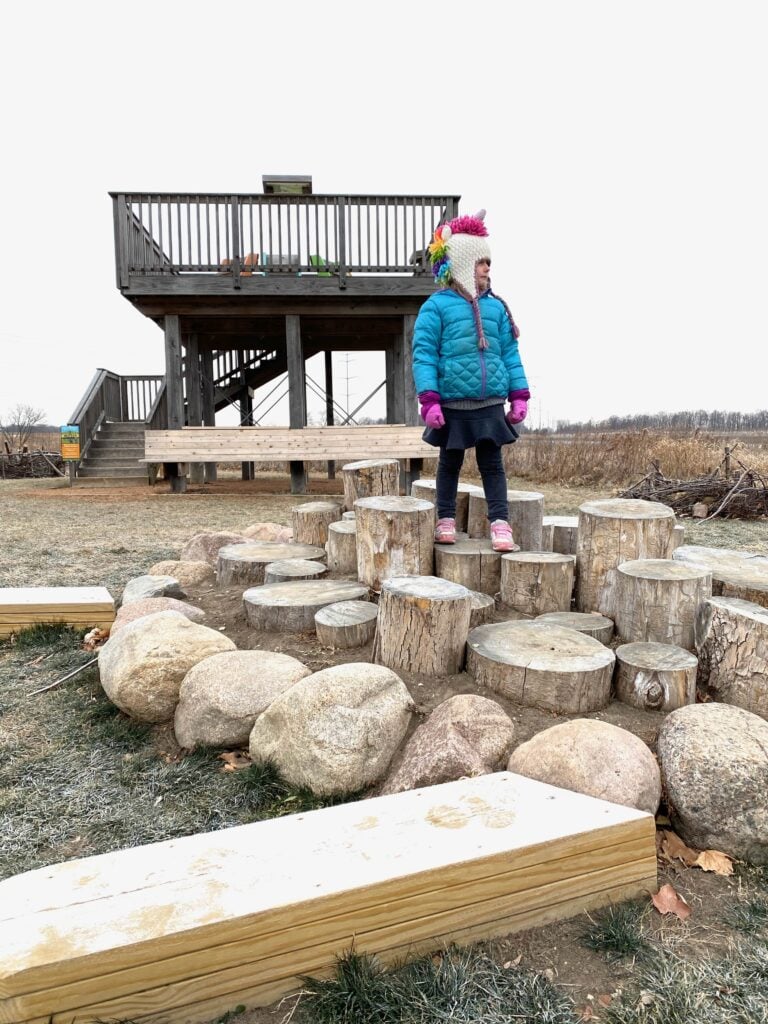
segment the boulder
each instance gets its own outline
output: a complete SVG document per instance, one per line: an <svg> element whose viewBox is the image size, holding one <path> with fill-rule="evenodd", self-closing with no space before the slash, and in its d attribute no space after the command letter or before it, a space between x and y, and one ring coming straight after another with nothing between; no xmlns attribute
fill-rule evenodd
<svg viewBox="0 0 768 1024"><path fill-rule="evenodd" d="M242 532L247 539L254 540L285 542L290 542L293 538L293 531L291 527L282 525L272 522L259 522L246 527Z"/></svg>
<svg viewBox="0 0 768 1024"><path fill-rule="evenodd" d="M177 579L182 586L192 586L211 582L214 574L211 566L206 561L192 561L166 560L154 564L148 571L148 575L168 575Z"/></svg>
<svg viewBox="0 0 768 1024"><path fill-rule="evenodd" d="M285 779L295 787L306 787L319 796L354 792L381 781L406 732L414 705L405 685L398 675L386 667L364 663L347 663L322 670L301 680L274 700L256 721L248 744L253 762L273 761Z"/></svg>
<svg viewBox="0 0 768 1024"><path fill-rule="evenodd" d="M490 773L503 767L512 749L514 738L514 724L504 710L494 701L475 694L460 694L446 700L437 706L425 722L416 729L406 745L399 767L387 780L382 788L382 794L395 793L478 775Z"/></svg>
<svg viewBox="0 0 768 1024"><path fill-rule="evenodd" d="M217 562L219 550L222 546L247 542L249 538L240 533L228 532L201 532L193 536L182 549L180 556L181 561L203 561L215 569Z"/></svg>
<svg viewBox="0 0 768 1024"><path fill-rule="evenodd" d="M661 784L659 767L652 753L643 741L630 732L605 722L592 719L576 719L545 729L514 750L508 762L508 770L536 780L618 804L655 814L660 800Z"/></svg>
<svg viewBox="0 0 768 1024"><path fill-rule="evenodd" d="M266 651L229 651L207 657L192 667L182 681L174 717L174 730L179 746L192 750L199 745L214 747L245 746L256 719L279 695L312 672L302 662L288 655Z"/></svg>
<svg viewBox="0 0 768 1024"><path fill-rule="evenodd" d="M165 611L175 611L185 616L193 622L202 622L205 618L205 613L199 608L188 603L171 598L163 597L152 597L135 600L121 606L111 627L110 636L112 637L129 623L145 616Z"/></svg>
<svg viewBox="0 0 768 1024"><path fill-rule="evenodd" d="M672 822L685 843L696 849L715 849L753 864L768 865L768 721L742 708L721 703L711 702L686 706L670 712L661 727L657 747Z"/></svg>
<svg viewBox="0 0 768 1024"><path fill-rule="evenodd" d="M214 654L236 649L234 642L217 631L193 622L177 611L166 611L136 619L124 627L102 647L97 658L101 685L112 702L131 717L143 722L163 722L172 719L177 702L181 683L192 666Z"/></svg>
<svg viewBox="0 0 768 1024"><path fill-rule="evenodd" d="M121 605L126 605L132 602L150 598L167 597L181 600L187 596L178 579L171 576L143 575L129 580L122 593L121 600Z"/></svg>

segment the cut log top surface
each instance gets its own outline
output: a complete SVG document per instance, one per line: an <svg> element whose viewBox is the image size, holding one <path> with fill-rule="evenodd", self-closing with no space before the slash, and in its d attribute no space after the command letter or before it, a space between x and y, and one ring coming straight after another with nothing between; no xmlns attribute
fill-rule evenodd
<svg viewBox="0 0 768 1024"><path fill-rule="evenodd" d="M738 550L718 549L688 545L681 545L673 552L673 560L677 563L693 566L698 565L710 571L714 580L734 586L751 586L759 589L768 588L768 557Z"/></svg>
<svg viewBox="0 0 768 1024"><path fill-rule="evenodd" d="M328 528L330 533L345 534L355 534L357 530L357 526L354 518L350 518L348 519L343 519L337 522L330 523Z"/></svg>
<svg viewBox="0 0 768 1024"><path fill-rule="evenodd" d="M466 482L460 481L457 488L457 492L470 494L475 493L481 496L484 494L482 486ZM432 478L420 478L412 482L412 487L420 487L432 489L436 489L436 479Z"/></svg>
<svg viewBox="0 0 768 1024"><path fill-rule="evenodd" d="M543 525L555 526L571 528L578 528L578 516L544 516L542 521Z"/></svg>
<svg viewBox="0 0 768 1024"><path fill-rule="evenodd" d="M573 612L562 611L558 612L548 612L537 616L535 621L549 623L559 626L580 631L584 630L613 629L613 620L596 612Z"/></svg>
<svg viewBox="0 0 768 1024"><path fill-rule="evenodd" d="M290 512L301 514L330 513L337 510L341 512L342 508L340 503L328 501L316 501L303 503L292 508Z"/></svg>
<svg viewBox="0 0 768 1024"><path fill-rule="evenodd" d="M768 626L768 609L754 603L740 598L724 597L708 597L705 603L722 609L731 613L751 620L761 626Z"/></svg>
<svg viewBox="0 0 768 1024"><path fill-rule="evenodd" d="M425 512L434 508L433 502L418 498L382 495L360 498L354 501L355 509L359 509L389 512Z"/></svg>
<svg viewBox="0 0 768 1024"><path fill-rule="evenodd" d="M603 499L587 502L579 507L579 511L587 515L612 519L651 519L674 518L675 514L673 509L660 503L637 499Z"/></svg>
<svg viewBox="0 0 768 1024"><path fill-rule="evenodd" d="M617 570L626 576L630 576L643 579L660 580L680 580L705 579L711 575L708 569L694 565L676 562L668 559L639 559L620 563Z"/></svg>
<svg viewBox="0 0 768 1024"><path fill-rule="evenodd" d="M426 600L457 600L470 596L470 590L462 585L442 578L431 576L401 576L389 578L382 583L382 593L395 594L400 596Z"/></svg>
<svg viewBox="0 0 768 1024"><path fill-rule="evenodd" d="M338 626L347 626L354 623L368 622L378 616L378 606L371 602L359 601L342 601L327 605L315 613L315 620L325 625Z"/></svg>
<svg viewBox="0 0 768 1024"><path fill-rule="evenodd" d="M435 544L435 549L444 555L452 555L469 556L473 555L494 556L500 560L502 554L493 550L490 539L474 538L468 538L466 534L457 534L457 540L453 545Z"/></svg>
<svg viewBox="0 0 768 1024"><path fill-rule="evenodd" d="M306 580L266 584L248 589L243 594L243 602L274 607L287 606L310 606L314 604L327 604L336 600L340 601L354 598L358 595L367 594L369 589L364 585L342 580Z"/></svg>
<svg viewBox="0 0 768 1024"><path fill-rule="evenodd" d="M114 599L105 587L11 587L9 588L0 588L0 608L8 606L22 606L48 605L66 608L73 606L87 605L91 608L108 610L114 607Z"/></svg>
<svg viewBox="0 0 768 1024"><path fill-rule="evenodd" d="M615 661L614 653L597 640L575 630L534 620L530 621L510 621L480 626L469 632L468 645L478 650L486 657L502 663L544 671L577 672L611 664Z"/></svg>
<svg viewBox="0 0 768 1024"><path fill-rule="evenodd" d="M664 671L691 668L697 664L698 660L694 654L676 645L651 642L634 642L617 647L615 653L618 660L639 668Z"/></svg>
<svg viewBox="0 0 768 1024"><path fill-rule="evenodd" d="M520 551L507 553L502 555L502 561L506 561L530 563L576 563L576 556L567 554L545 551Z"/></svg>
<svg viewBox="0 0 768 1024"><path fill-rule="evenodd" d="M219 549L218 555L225 560L232 561L239 560L265 563L282 560L305 559L315 560L325 558L326 552L322 546L290 542L264 541L254 541L250 542L227 545Z"/></svg>
<svg viewBox="0 0 768 1024"><path fill-rule="evenodd" d="M397 459L368 459L355 461L342 466L342 471L354 471L362 469L384 466L389 466L393 464L399 464Z"/></svg>
<svg viewBox="0 0 768 1024"><path fill-rule="evenodd" d="M544 496L542 492L514 490L507 490L507 496L509 501L522 502L532 501L533 502L543 501Z"/></svg>
<svg viewBox="0 0 768 1024"><path fill-rule="evenodd" d="M300 558L289 558L267 563L265 571L270 572L276 575L299 575L303 573L321 574L327 571L327 567L323 564L316 560Z"/></svg>
<svg viewBox="0 0 768 1024"><path fill-rule="evenodd" d="M230 921L234 940L237 919L272 910L282 913L290 906L394 879L542 844L538 861L559 857L575 844L594 850L602 843L646 837L654 819L649 814L503 772L177 839L54 865L0 881L0 918L3 922L4 950L0 978L11 978L15 972L102 952L119 968L120 951L112 947L157 940L156 957L207 946L208 925Z"/></svg>

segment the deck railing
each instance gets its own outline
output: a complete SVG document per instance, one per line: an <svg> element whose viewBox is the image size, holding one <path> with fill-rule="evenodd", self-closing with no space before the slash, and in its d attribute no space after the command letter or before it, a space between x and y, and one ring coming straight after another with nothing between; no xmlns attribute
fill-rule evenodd
<svg viewBox="0 0 768 1024"><path fill-rule="evenodd" d="M230 275L236 288L244 276L300 273L336 277L343 283L347 274L418 274L427 272L425 252L437 224L458 214L458 196L269 195L265 194L109 193L113 198L118 286L125 289L132 275L199 274Z"/></svg>

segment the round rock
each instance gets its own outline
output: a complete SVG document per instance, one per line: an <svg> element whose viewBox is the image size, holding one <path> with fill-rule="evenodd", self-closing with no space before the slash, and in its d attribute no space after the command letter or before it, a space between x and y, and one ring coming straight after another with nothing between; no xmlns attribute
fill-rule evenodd
<svg viewBox="0 0 768 1024"><path fill-rule="evenodd" d="M242 534L233 532L223 532L202 532L194 535L182 549L180 559L184 561L203 561L215 568L220 548L227 545L245 542L249 539Z"/></svg>
<svg viewBox="0 0 768 1024"><path fill-rule="evenodd" d="M153 564L148 571L148 575L161 575L170 576L178 580L182 587L198 585L210 582L213 578L213 567L206 561L191 561L167 560Z"/></svg>
<svg viewBox="0 0 768 1024"><path fill-rule="evenodd" d="M199 607L171 598L157 597L136 600L122 606L117 613L110 631L110 637L114 636L130 622L143 617L165 611L176 611L194 622L202 622L205 618L205 613Z"/></svg>

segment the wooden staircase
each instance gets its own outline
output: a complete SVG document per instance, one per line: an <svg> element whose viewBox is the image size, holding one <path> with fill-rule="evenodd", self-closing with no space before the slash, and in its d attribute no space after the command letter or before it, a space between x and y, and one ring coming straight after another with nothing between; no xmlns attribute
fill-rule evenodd
<svg viewBox="0 0 768 1024"><path fill-rule="evenodd" d="M145 426L143 422L132 422L122 423L109 421L103 423L95 435L78 470L78 479L94 483L98 482L111 485L120 484L139 484L147 481L147 468L137 460L144 458Z"/></svg>

